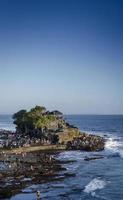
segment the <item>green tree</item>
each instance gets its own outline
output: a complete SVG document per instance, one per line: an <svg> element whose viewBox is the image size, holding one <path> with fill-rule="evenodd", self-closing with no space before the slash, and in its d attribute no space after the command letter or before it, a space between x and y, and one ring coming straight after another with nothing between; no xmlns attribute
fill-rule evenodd
<svg viewBox="0 0 123 200"><path fill-rule="evenodd" d="M32 108L30 111L31 114L38 117L42 116L42 113L43 115L46 111L46 108L42 106L35 106L35 108Z"/></svg>
<svg viewBox="0 0 123 200"><path fill-rule="evenodd" d="M14 123L17 127L17 130L20 130L21 132L25 132L25 127L27 119L27 111L25 110L21 110L19 111L13 115Z"/></svg>
<svg viewBox="0 0 123 200"><path fill-rule="evenodd" d="M58 120L58 116L54 114L53 115L48 112L50 111L46 112L46 108L42 106L36 106L33 108L28 112L25 110L21 110L13 115L14 123L16 125L17 131L18 134L29 135L35 137L42 138L46 138L48 133L53 131L54 132L58 128L60 123L62 123L62 120L59 118ZM48 140L52 142L50 143L57 143L59 137L52 133L52 134L48 136Z"/></svg>

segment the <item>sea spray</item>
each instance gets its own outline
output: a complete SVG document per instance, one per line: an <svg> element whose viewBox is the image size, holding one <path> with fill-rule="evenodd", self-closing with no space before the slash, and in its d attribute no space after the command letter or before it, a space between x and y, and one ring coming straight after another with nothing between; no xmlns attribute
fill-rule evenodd
<svg viewBox="0 0 123 200"><path fill-rule="evenodd" d="M84 192L89 193L91 193L93 196L94 192L95 191L99 189L103 189L105 187L106 183L105 181L98 178L94 178L89 184L85 186Z"/></svg>
<svg viewBox="0 0 123 200"><path fill-rule="evenodd" d="M111 152L111 153L119 155L122 159L123 157L123 142L119 139L121 138L115 138L111 137L108 139L107 140L105 144L105 149Z"/></svg>

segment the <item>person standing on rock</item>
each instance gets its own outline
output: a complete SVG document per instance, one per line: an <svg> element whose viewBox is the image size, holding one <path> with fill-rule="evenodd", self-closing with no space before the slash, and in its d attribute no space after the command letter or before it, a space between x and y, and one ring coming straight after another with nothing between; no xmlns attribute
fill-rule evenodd
<svg viewBox="0 0 123 200"><path fill-rule="evenodd" d="M40 199L41 194L40 196L40 191L37 191L36 194L36 200L40 200L41 198Z"/></svg>

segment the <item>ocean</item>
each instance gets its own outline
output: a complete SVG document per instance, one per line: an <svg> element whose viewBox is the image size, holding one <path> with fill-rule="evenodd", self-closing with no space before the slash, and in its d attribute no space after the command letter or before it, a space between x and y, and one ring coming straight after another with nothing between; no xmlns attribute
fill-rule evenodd
<svg viewBox="0 0 123 200"><path fill-rule="evenodd" d="M62 152L56 156L57 159L62 160L75 160L76 162L63 165L67 170L66 172L74 173L77 175L74 177L69 177L60 181L46 183L44 184L33 185L25 189L20 193L10 198L12 200L35 200L35 194L34 190L36 189L41 191L41 199L54 200L123 200L123 115L68 115L64 116L69 123L76 126L81 130L91 134L97 134L105 137L106 139L105 150L100 152L94 152L72 151L68 151ZM12 119L10 115L0 115L0 129L15 130ZM102 156L105 158L95 160L87 161L84 160L85 156L94 156L96 155Z"/></svg>
<svg viewBox="0 0 123 200"><path fill-rule="evenodd" d="M11 131L15 131L15 127L13 123L12 115L0 115L0 129L11 130Z"/></svg>

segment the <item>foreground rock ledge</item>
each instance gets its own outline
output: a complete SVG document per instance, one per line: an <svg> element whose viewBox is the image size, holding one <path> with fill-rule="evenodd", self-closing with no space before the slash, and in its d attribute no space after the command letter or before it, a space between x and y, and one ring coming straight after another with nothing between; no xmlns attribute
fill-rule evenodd
<svg viewBox="0 0 123 200"><path fill-rule="evenodd" d="M23 153L17 154L18 153L10 154L2 154L0 158L0 164L4 165L3 166L3 170L1 167L0 172L0 199L9 198L13 195L19 192L24 188L29 186L33 184L41 184L46 182L60 180L60 174L64 178L68 176L71 176L71 174L66 174L65 171L66 169L61 165L65 163L63 163L54 158L55 152L54 153L49 151L45 152L36 151L36 152L27 153Z"/></svg>

